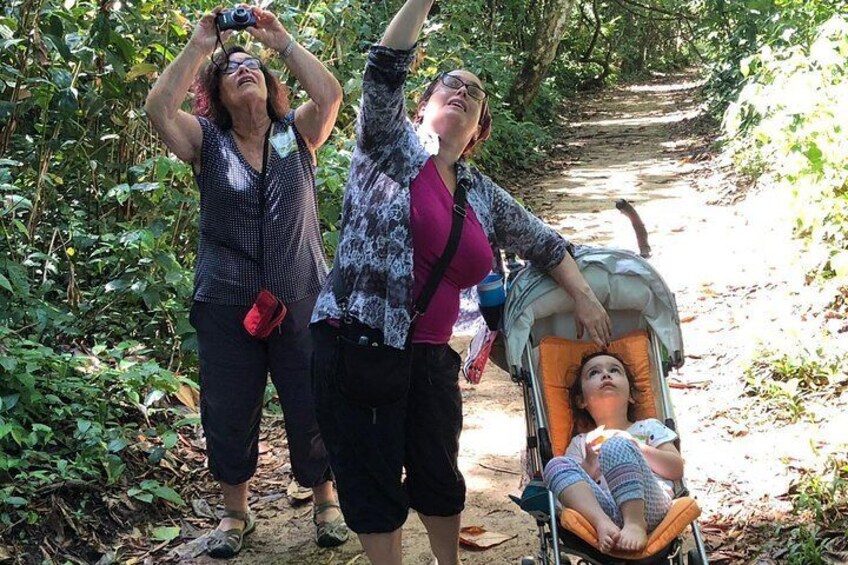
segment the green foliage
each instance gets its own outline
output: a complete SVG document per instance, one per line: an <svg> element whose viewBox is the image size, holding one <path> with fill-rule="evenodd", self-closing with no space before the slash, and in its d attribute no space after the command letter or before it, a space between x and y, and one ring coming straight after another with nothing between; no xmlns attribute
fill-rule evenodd
<svg viewBox="0 0 848 565"><path fill-rule="evenodd" d="M741 171L761 180L771 190L792 195L797 234L809 244L800 260L811 281L836 288L848 280L848 142L844 101L848 92L848 26L845 3L798 0L745 0L737 2L720 1L699 3L701 46L709 65L708 92L714 115L722 115L726 146ZM792 421L802 418L816 419L812 405L844 393L848 380L845 350L838 340L815 335L805 344L771 347L761 352L746 372L747 391L763 400L772 417ZM848 507L848 466L843 458L830 460L826 473L809 472L793 487L793 506L798 514L808 517L810 525L793 526L785 535L788 563L800 565L824 564L829 532L848 530L844 516ZM839 309L840 300L830 307Z"/></svg>
<svg viewBox="0 0 848 565"><path fill-rule="evenodd" d="M715 113L720 115L738 94L746 75L743 60L757 53L765 46L778 49L805 43L815 36L817 27L834 15L845 9L844 1L774 0L694 0L693 9L699 16L696 35L707 64L708 78L707 90Z"/></svg>
<svg viewBox="0 0 848 565"><path fill-rule="evenodd" d="M150 352L136 342L122 342L111 348L99 344L87 352L60 352L21 337L0 326L0 424L0 477L15 478L0 493L0 522L9 525L17 516L33 520L26 506L31 499L66 483L88 485L132 485L133 478L124 475L128 465L147 459L149 465L156 465L174 445L174 436L158 404L165 394L175 392L183 380L148 358ZM173 490L154 481L144 481L137 490L177 504L183 503ZM144 500L130 488L129 495Z"/></svg>
<svg viewBox="0 0 848 565"><path fill-rule="evenodd" d="M807 471L792 485L790 492L794 512L809 521L812 525L802 524L789 531L788 556L788 563L795 565L825 565L830 562L823 557L823 550L829 546L829 532L848 532L848 460L844 455L832 456L828 459L824 471Z"/></svg>
<svg viewBox="0 0 848 565"><path fill-rule="evenodd" d="M803 268L817 278L845 280L848 275L848 136L844 99L848 88L848 27L845 2L810 2L799 0L749 0L735 3L709 3L703 8L702 30L707 53L712 61L709 85L714 109L722 113L728 151L732 154L740 170L752 176L766 178L780 190L793 195L798 234L810 243L808 253L802 258Z"/></svg>
<svg viewBox="0 0 848 565"><path fill-rule="evenodd" d="M844 65L848 52L848 22L840 16L835 16L819 27L811 42L778 49L766 45L757 54L743 60L743 72L749 77L738 98L727 110L724 123L730 142L728 147L743 170L755 175L768 174L780 190L789 191L795 196L798 233L812 244L803 266L818 277L846 279L848 272L848 133L844 125L848 117L844 102L848 87L848 68Z"/></svg>
<svg viewBox="0 0 848 565"><path fill-rule="evenodd" d="M543 151L552 140L546 130L531 122L518 122L511 113L506 111L496 114L493 118L493 126L492 137L482 147L481 151L475 156L474 160L481 168L489 174L497 176L511 169L530 169L544 157Z"/></svg>
<svg viewBox="0 0 848 565"><path fill-rule="evenodd" d="M353 140L349 140L345 143L333 145L329 144L322 147L318 154L318 172L316 176L316 185L319 196L319 216L323 229L323 238L326 251L329 257L334 257L339 235L338 229L341 217L343 193L354 144Z"/></svg>
<svg viewBox="0 0 848 565"><path fill-rule="evenodd" d="M800 526L789 531L787 564L792 565L827 565L822 556L822 550L821 543L817 538L818 527Z"/></svg>
<svg viewBox="0 0 848 565"><path fill-rule="evenodd" d="M840 457L833 456L828 459L824 472L807 472L802 477L791 489L793 508L797 513L810 512L813 516L815 523L825 530L841 525L845 525L846 513L848 509L848 460L844 454Z"/></svg>
<svg viewBox="0 0 848 565"><path fill-rule="evenodd" d="M794 422L808 414L808 403L836 396L844 389L848 387L848 362L843 352L837 349L829 349L820 343L810 344L796 342L773 349L762 349L745 371L746 387L749 394L759 396L768 406L770 417Z"/></svg>
<svg viewBox="0 0 848 565"><path fill-rule="evenodd" d="M638 2L593 0L575 3L574 26L568 31L560 50L573 56L558 58L559 69L552 73L560 82L568 81L568 73L577 78L578 82L600 87L614 77L639 78L653 71L666 71L680 68L694 61L698 53L692 46L693 25L698 21L690 3L668 0L647 0Z"/></svg>

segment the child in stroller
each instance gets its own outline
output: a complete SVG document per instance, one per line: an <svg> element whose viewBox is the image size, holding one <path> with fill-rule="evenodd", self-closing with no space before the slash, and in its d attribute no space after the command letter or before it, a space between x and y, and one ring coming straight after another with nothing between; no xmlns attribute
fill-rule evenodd
<svg viewBox="0 0 848 565"><path fill-rule="evenodd" d="M640 552L646 547L648 533L660 523L667 514L673 499L673 481L683 477L683 460L674 444L677 434L655 419L634 420L635 378L622 359L614 353L602 351L588 354L583 359L569 393L575 419L583 419L583 425L577 429L592 429L573 438L564 456L553 458L545 467L544 476L547 486L564 506L577 511L589 520L597 532L599 548L602 552Z"/></svg>

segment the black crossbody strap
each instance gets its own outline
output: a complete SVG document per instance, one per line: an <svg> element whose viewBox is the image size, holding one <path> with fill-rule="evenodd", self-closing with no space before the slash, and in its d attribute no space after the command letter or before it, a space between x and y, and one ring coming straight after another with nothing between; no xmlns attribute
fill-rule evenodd
<svg viewBox="0 0 848 565"><path fill-rule="evenodd" d="M434 267L421 293L413 305L412 322L424 314L458 248L466 215L467 200L465 187L462 183L458 183L454 196L451 231L443 253ZM347 316L347 303L349 294L346 289L340 273L337 253L333 267L333 290L337 303L342 310L343 316Z"/></svg>
<svg viewBox="0 0 848 565"><path fill-rule="evenodd" d="M258 188L260 209L259 230L259 251L260 285L261 288L267 288L264 278L264 229L266 201L266 180L268 164L270 135L273 127L273 120L265 133L263 148L262 167L260 175Z"/></svg>
<svg viewBox="0 0 848 565"><path fill-rule="evenodd" d="M454 193L453 216L451 231L443 253L430 275L421 293L415 303L413 309L413 321L425 313L440 283L458 248L466 215L466 191L464 185L458 183Z"/></svg>

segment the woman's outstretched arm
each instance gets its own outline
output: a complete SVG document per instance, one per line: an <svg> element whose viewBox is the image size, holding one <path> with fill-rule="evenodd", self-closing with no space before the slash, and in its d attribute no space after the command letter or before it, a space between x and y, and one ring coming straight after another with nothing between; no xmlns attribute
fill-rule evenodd
<svg viewBox="0 0 848 565"><path fill-rule="evenodd" d="M154 127L170 150L180 159L189 163L198 164L202 139L202 130L196 118L180 109L190 87L204 59L212 53L216 44L215 19L219 8L202 18L196 27L191 38L186 46L181 52L166 68L153 86L146 99L145 110ZM225 31L222 35L222 39L226 39L231 32Z"/></svg>
<svg viewBox="0 0 848 565"><path fill-rule="evenodd" d="M577 327L577 336L579 340L585 331L597 345L601 347L608 345L611 338L611 322L609 316L589 286L571 255L567 252L561 262L550 271L550 275L573 298L575 306L574 316Z"/></svg>
<svg viewBox="0 0 848 565"><path fill-rule="evenodd" d="M407 0L391 21L385 32L381 41L381 45L394 49L407 50L413 47L417 40L434 0Z"/></svg>
<svg viewBox="0 0 848 565"><path fill-rule="evenodd" d="M342 99L342 90L337 80L327 68L313 54L297 43L273 13L259 8L253 8L257 21L256 27L248 28L247 32L267 46L280 52L284 62L292 74L300 82L310 99L295 110L295 123L298 130L313 151L324 143L332 131Z"/></svg>

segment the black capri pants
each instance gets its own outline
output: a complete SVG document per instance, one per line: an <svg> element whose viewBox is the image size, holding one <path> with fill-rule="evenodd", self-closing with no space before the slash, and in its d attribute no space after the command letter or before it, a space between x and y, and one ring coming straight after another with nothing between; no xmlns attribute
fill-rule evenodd
<svg viewBox="0 0 848 565"><path fill-rule="evenodd" d="M460 514L464 507L466 490L464 479L458 467L459 439L462 427L462 401L458 380L461 358L449 345L414 344L410 387L406 397L395 403L375 410L348 401L335 385L336 372L344 369L338 361L337 329L326 323L313 324L313 373L318 419L330 457L341 506L348 526L358 534L393 532L403 525L411 508L426 516L448 517Z"/></svg>
<svg viewBox="0 0 848 565"><path fill-rule="evenodd" d="M200 363L200 400L201 420L206 438L209 471L216 480L231 485L242 484L254 475L257 466L259 429L268 372L277 391L283 412L293 474L300 485L312 487L331 479L327 454L316 420L310 373L312 346L309 323L316 296L312 296L287 305L288 312L281 326L265 339L258 339L247 333L241 322L251 306L229 306L194 301L189 319L197 331Z"/></svg>

